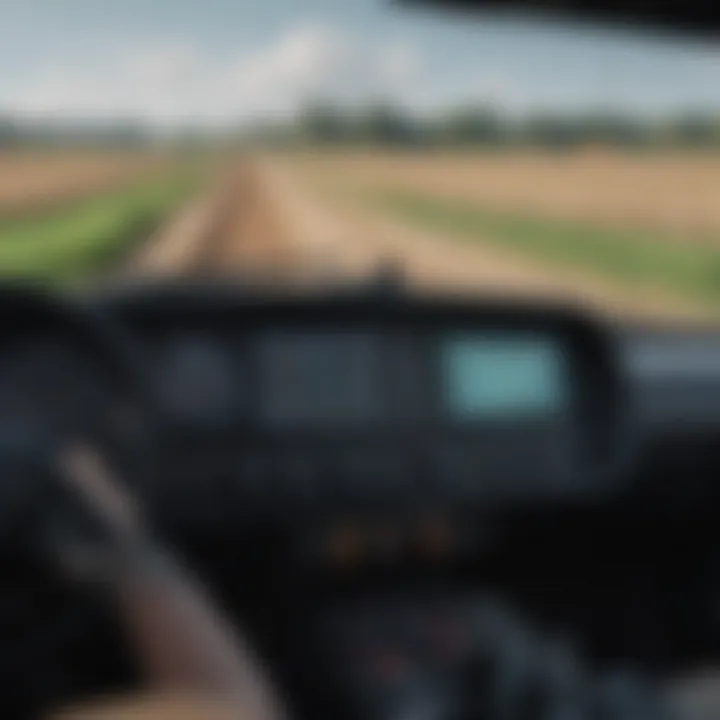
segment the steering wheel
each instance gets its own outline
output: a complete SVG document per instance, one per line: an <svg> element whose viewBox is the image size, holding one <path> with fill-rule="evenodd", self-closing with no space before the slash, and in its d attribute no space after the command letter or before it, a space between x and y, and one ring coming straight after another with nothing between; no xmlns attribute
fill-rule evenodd
<svg viewBox="0 0 720 720"><path fill-rule="evenodd" d="M81 518L73 516L73 505L64 501L56 474L59 449L78 440L93 445L131 486L132 493L142 494L144 479L151 470L155 414L139 360L121 330L102 315L75 302L55 298L42 289L8 283L0 285L0 502L0 572L4 576L0 601L0 679L21 685L42 658L52 660L69 651L80 636L91 631L103 605L94 595L69 588L42 552L47 528L55 524L80 522ZM43 353L45 339L51 338L62 347L63 360ZM9 369L3 367L3 358L9 358L16 349L20 356ZM70 380L64 380L56 365L63 364ZM79 409L73 405L81 394L84 405ZM83 382L91 387L85 394ZM27 348L34 349L28 360Z"/></svg>

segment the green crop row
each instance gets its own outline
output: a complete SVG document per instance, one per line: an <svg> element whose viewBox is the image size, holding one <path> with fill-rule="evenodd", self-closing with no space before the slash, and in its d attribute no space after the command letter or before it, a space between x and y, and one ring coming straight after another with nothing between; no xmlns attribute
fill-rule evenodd
<svg viewBox="0 0 720 720"><path fill-rule="evenodd" d="M443 199L406 192L368 190L362 194L363 201L387 213L440 232L447 232L467 241L478 242L514 253L551 267L584 270L624 285L653 287L720 310L720 237L684 237L635 229L619 229L569 221L541 218L530 215L512 214L474 205L465 201Z"/></svg>
<svg viewBox="0 0 720 720"><path fill-rule="evenodd" d="M151 234L197 186L198 176L194 170L183 166L165 174L142 180L131 186L57 208L50 213L32 214L17 218L0 220L0 275L18 277L47 282L72 282L108 272Z"/></svg>

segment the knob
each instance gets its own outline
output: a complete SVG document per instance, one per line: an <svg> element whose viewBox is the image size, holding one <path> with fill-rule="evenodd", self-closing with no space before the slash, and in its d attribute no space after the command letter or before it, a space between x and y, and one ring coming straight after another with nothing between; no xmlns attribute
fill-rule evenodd
<svg viewBox="0 0 720 720"><path fill-rule="evenodd" d="M598 684L591 720L667 720L671 717L668 708L664 707L660 693L656 691L650 682L636 673L621 671L602 679Z"/></svg>

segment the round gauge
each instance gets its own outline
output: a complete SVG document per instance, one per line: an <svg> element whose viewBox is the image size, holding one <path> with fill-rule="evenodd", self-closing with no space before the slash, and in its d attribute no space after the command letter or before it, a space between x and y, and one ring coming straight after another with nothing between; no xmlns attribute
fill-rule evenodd
<svg viewBox="0 0 720 720"><path fill-rule="evenodd" d="M234 409L236 398L236 373L229 354L212 340L204 336L196 335L174 339L162 348L158 368L162 403L165 409L176 419L183 422L204 423L224 420Z"/></svg>
<svg viewBox="0 0 720 720"><path fill-rule="evenodd" d="M87 359L69 343L47 339L22 341L6 349L0 361L0 422L6 428L24 429L53 438L68 437L96 426L101 420L99 416L111 406L110 397L105 393L106 386Z"/></svg>

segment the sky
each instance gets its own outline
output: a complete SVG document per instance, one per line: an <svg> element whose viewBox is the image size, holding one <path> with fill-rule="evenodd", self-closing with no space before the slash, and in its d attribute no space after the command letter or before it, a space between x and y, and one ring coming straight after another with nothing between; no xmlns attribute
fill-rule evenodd
<svg viewBox="0 0 720 720"><path fill-rule="evenodd" d="M390 99L415 112L430 114L440 109L467 102L489 102L513 114L546 109L567 110L626 109L653 115L688 109L720 110L720 47L622 30L599 30L579 25L403 9L387 0L0 0L0 114L81 119L135 118L163 127L191 124L225 127L260 118L288 116L312 100L328 100L350 108L373 100Z"/></svg>

